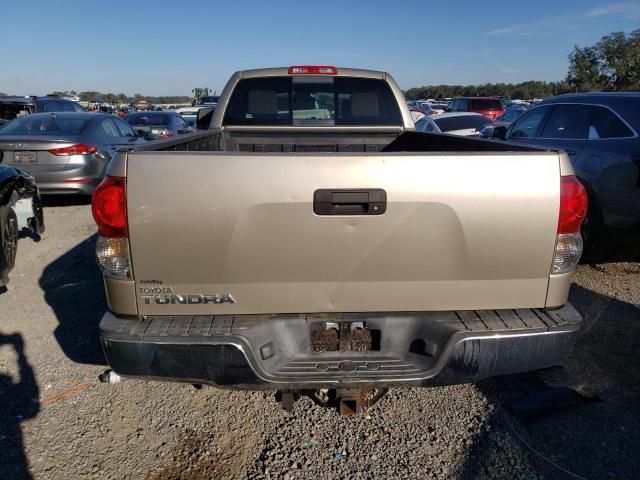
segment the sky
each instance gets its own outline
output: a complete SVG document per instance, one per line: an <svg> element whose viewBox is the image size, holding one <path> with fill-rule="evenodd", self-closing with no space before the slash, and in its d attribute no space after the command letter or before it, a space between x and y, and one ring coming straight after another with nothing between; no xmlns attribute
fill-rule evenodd
<svg viewBox="0 0 640 480"><path fill-rule="evenodd" d="M0 93L41 95L58 90L94 91L150 95L189 95L194 87L207 87L220 92L232 72L244 69L307 64L331 65L389 71L403 89L434 84L471 84L536 80L561 80L567 72L567 57L574 45L588 46L614 31L629 32L640 27L640 0L628 1L577 0L499 1L361 0L234 1L98 0L0 0Z"/></svg>

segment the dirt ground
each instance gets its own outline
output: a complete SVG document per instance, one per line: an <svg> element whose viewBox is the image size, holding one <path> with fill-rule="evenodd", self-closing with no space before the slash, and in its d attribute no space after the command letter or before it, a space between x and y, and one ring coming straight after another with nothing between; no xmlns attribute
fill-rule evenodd
<svg viewBox="0 0 640 480"><path fill-rule="evenodd" d="M459 478L640 479L640 265L635 257L620 262L580 266L569 299L585 317L585 328L565 365L531 375L486 380L480 384L428 389L394 389L371 409L359 417L341 417L304 399L298 402L292 415L282 410L269 392L245 392L154 382L127 381L117 384L100 384L97 376L107 368L97 337L97 324L106 307L100 274L93 258L94 229L88 204L57 200L45 208L47 231L38 244L29 239L20 240L17 265L7 289L0 296L0 479L45 478L57 479L292 478ZM577 393L562 411L554 407L533 418L518 412L517 401L527 389L551 391L542 384L571 387Z"/></svg>

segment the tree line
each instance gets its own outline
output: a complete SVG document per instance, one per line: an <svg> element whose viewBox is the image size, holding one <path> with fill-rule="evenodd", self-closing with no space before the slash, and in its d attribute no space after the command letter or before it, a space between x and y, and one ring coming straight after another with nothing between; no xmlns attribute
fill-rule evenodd
<svg viewBox="0 0 640 480"><path fill-rule="evenodd" d="M615 32L601 38L595 45L586 47L575 46L569 57L569 68L565 79L557 82L529 81L515 84L507 83L489 83L481 85L441 85L412 88L405 92L406 97L411 100L422 98L431 98L438 99L462 96L502 96L512 99L523 99L544 98L549 96L572 92L613 91L640 91L640 29L627 34L623 32Z"/></svg>

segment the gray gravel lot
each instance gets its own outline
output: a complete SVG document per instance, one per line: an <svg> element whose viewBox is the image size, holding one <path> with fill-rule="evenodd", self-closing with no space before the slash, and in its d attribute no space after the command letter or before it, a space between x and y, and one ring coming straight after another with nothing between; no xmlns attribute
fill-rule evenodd
<svg viewBox="0 0 640 480"><path fill-rule="evenodd" d="M539 478L640 479L640 263L614 263L580 267L570 296L573 303L586 317L586 328L565 366L536 374L551 385L568 385L596 401L526 421L508 412L502 403L519 394L501 379L492 379L475 386L394 390L360 417L337 417L334 411L318 408L308 398L297 402L294 414L285 413L273 400L273 393L232 391L153 382L126 381L118 385L100 384L97 377L106 367L97 340L97 324L105 305L101 279L93 259L93 227L89 205L62 204L45 208L47 231L39 244L25 238L19 243L18 260L7 291L0 295L0 479L151 478L278 478L303 479L326 478L460 478Z"/></svg>

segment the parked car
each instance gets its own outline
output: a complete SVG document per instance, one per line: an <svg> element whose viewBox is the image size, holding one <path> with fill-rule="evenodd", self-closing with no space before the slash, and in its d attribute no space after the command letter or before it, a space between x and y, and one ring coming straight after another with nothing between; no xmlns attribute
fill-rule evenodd
<svg viewBox="0 0 640 480"><path fill-rule="evenodd" d="M440 114L446 112L447 112L448 105L445 103L431 103L430 106L434 113L436 114Z"/></svg>
<svg viewBox="0 0 640 480"><path fill-rule="evenodd" d="M416 123L416 130L421 132L432 133L445 133L463 136L478 136L480 131L491 122L486 116L477 113L461 112L451 112L449 113L444 113L434 116L426 116L420 119Z"/></svg>
<svg viewBox="0 0 640 480"><path fill-rule="evenodd" d="M432 109L430 104L427 102L418 102L416 107L426 115L430 115L434 114L434 110Z"/></svg>
<svg viewBox="0 0 640 480"><path fill-rule="evenodd" d="M493 120L504 113L504 108L499 98L489 97L460 97L462 98L457 98L452 101L449 111L454 112L473 112L482 114Z"/></svg>
<svg viewBox="0 0 640 480"><path fill-rule="evenodd" d="M14 268L20 233L24 231L28 232L32 238L37 239L45 231L42 204L38 187L33 176L22 170L0 162L0 289L5 288L9 280L9 272ZM0 161L2 160L2 154L0 150Z"/></svg>
<svg viewBox="0 0 640 480"><path fill-rule="evenodd" d="M124 120L133 128L137 135L143 137L148 140L163 138L194 132L196 127L189 126L185 120L176 112L164 111L160 112L158 111L148 112L136 112L130 113L124 117Z"/></svg>
<svg viewBox="0 0 640 480"><path fill-rule="evenodd" d="M586 188L589 199L589 208L582 230L587 258L598 256L607 243L608 233L614 230L634 231L640 228L640 103L640 93L587 93L581 94L569 94L548 98L521 115L507 128L494 128L493 137L515 142L564 149L570 157L579 179Z"/></svg>
<svg viewBox="0 0 640 480"><path fill-rule="evenodd" d="M507 127L517 118L528 109L524 107L512 107L506 109L504 113L500 116L496 118L496 121L488 125L481 130L480 135L483 138L491 138L493 134L493 129L500 126Z"/></svg>
<svg viewBox="0 0 640 480"><path fill-rule="evenodd" d="M117 149L137 143L144 143L127 123L115 116L101 113L64 113L40 113L14 119L0 128L0 149L4 153L4 164L26 169L34 176L43 194L83 194L90 195L103 177L109 161Z"/></svg>
<svg viewBox="0 0 640 480"><path fill-rule="evenodd" d="M200 99L200 101L198 105L207 106L216 106L220 97L218 96L205 96Z"/></svg>
<svg viewBox="0 0 640 480"><path fill-rule="evenodd" d="M419 109L414 107L409 107L409 110L411 114L411 116L414 122L416 122L422 118L425 117L425 113Z"/></svg>
<svg viewBox="0 0 640 480"><path fill-rule="evenodd" d="M48 96L42 97L32 96L20 97L12 96L10 97L0 97L0 125L1 125L17 117L34 113L47 112L84 112L85 110L82 106L75 102L62 98L54 96Z"/></svg>
<svg viewBox="0 0 640 480"><path fill-rule="evenodd" d="M197 124L198 114L199 110L205 108L210 108L213 106L209 105L210 106L198 106L186 107L178 108L176 111L185 121L190 127L197 128Z"/></svg>

